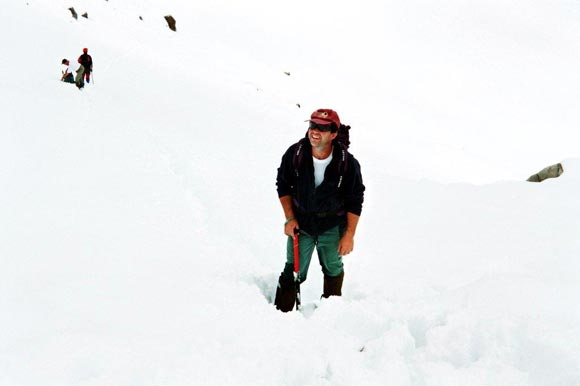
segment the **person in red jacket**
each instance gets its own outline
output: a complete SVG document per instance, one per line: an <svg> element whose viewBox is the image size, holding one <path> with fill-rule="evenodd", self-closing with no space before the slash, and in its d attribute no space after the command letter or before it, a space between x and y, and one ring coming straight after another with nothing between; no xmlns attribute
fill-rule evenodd
<svg viewBox="0 0 580 386"><path fill-rule="evenodd" d="M90 75L93 70L93 63L92 58L88 53L88 48L83 48L83 53L78 59L78 63L82 65L84 68L84 72L83 76L86 83L90 83Z"/></svg>

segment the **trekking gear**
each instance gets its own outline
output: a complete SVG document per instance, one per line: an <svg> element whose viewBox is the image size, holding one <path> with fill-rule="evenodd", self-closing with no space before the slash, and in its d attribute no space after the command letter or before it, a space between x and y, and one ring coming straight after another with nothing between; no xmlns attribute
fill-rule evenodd
<svg viewBox="0 0 580 386"><path fill-rule="evenodd" d="M276 308L281 309L284 295L289 283L294 282L295 290L292 294L295 298L296 308L300 310L301 305L300 282L306 280L313 253L315 249L324 275L324 284L322 297L341 296L344 276L344 268L339 249L342 236L349 225L356 229L356 219L350 218L350 214L360 216L365 190L358 161L348 151L350 144L350 126L342 124L336 112L328 109L319 109L312 114L308 122L308 130L305 136L287 149L282 158L276 177L277 192L287 217L295 217L300 227L300 237L296 236L287 239L286 262L280 278L276 299ZM321 142L318 135L312 136L311 129L334 134L325 136ZM289 233L291 226L286 222L285 230ZM324 177L321 181L320 173L324 167ZM324 161L314 157L324 155ZM292 213L288 208L291 199ZM286 309L291 308L286 304Z"/></svg>
<svg viewBox="0 0 580 386"><path fill-rule="evenodd" d="M285 283L284 278L281 276L278 283L274 304L279 311L286 312L292 311L296 302L296 292L293 283Z"/></svg>
<svg viewBox="0 0 580 386"><path fill-rule="evenodd" d="M334 141L334 142L338 144L345 149L348 150L348 149L350 145L349 132L351 128L349 125L347 125L341 124L338 129L338 134Z"/></svg>
<svg viewBox="0 0 580 386"><path fill-rule="evenodd" d="M85 74L86 73L88 73L92 72L93 65L92 58L90 55L85 52L80 56L79 57L77 61L78 63L83 65Z"/></svg>
<svg viewBox="0 0 580 386"><path fill-rule="evenodd" d="M314 236L335 226L346 222L345 214L347 210L357 215L360 210L359 205L352 205L364 190L361 180L353 180L352 177L359 175L360 171L358 163L347 150L350 144L349 135L350 126L342 124L333 142L333 159L326 169L323 183L315 189L314 194L310 191L310 184L314 184L315 180L310 141L307 134L299 141L290 147L285 155L277 176L278 195L292 195L295 216L302 229ZM347 196L349 201L344 200Z"/></svg>
<svg viewBox="0 0 580 386"><path fill-rule="evenodd" d="M295 229L293 237L294 259L294 275L296 294L296 310L300 310L301 303L300 284L300 266L299 239L299 231Z"/></svg>
<svg viewBox="0 0 580 386"><path fill-rule="evenodd" d="M338 169L340 177L339 178L338 187L340 187L344 176L347 170L348 162L348 149L350 144L349 135L350 126L341 124L338 130L338 135L333 141L334 145L340 148L340 156ZM299 171L302 165L304 151L303 150L304 146L308 146L310 145L308 137L308 133L306 133L305 137L297 143L296 150L293 157L293 165L296 177L299 177Z"/></svg>
<svg viewBox="0 0 580 386"><path fill-rule="evenodd" d="M276 292L274 303L277 309L283 312L291 312L296 304L296 310L300 309L301 302L300 293L300 283L301 279L300 270L300 260L299 245L298 241L299 237L299 231L295 230L293 237L293 279L287 275L281 274L279 280Z"/></svg>
<svg viewBox="0 0 580 386"><path fill-rule="evenodd" d="M291 195L293 214L302 230L313 236L319 235L337 225L346 226L346 211L360 216L365 189L360 172L360 165L354 156L348 151L343 143L336 143L333 147L332 160L325 170L324 181L316 188L315 181L314 161L312 155L312 147L308 138L302 138L300 141L290 146L282 158L276 177L277 192L279 197Z"/></svg>
<svg viewBox="0 0 580 386"><path fill-rule="evenodd" d="M308 269L314 249L317 251L324 276L324 284L322 297L327 298L331 296L341 296L341 291L344 275L342 260L337 256L336 245L340 238L338 227L328 231L321 235L313 237L303 232L297 232L295 236L288 239L287 250L288 255L284 270L279 278L274 304L279 311L286 312L292 311L295 304L297 310L302 310L300 283L306 280Z"/></svg>
<svg viewBox="0 0 580 386"><path fill-rule="evenodd" d="M344 270L340 275L333 277L325 275L324 278L324 282L323 293L322 297L327 298L331 296L342 296L341 292L344 276Z"/></svg>

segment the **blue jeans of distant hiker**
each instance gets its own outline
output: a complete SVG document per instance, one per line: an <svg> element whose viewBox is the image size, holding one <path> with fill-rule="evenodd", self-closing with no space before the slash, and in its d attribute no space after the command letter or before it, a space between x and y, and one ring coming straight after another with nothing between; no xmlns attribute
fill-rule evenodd
<svg viewBox="0 0 580 386"><path fill-rule="evenodd" d="M309 267L314 250L316 249L319 261L324 275L334 277L340 275L343 271L343 265L342 258L338 253L338 246L340 239L340 231L338 225L318 236L311 236L301 231L299 235L300 270L301 282L306 280ZM294 260L293 239L288 236L287 247L287 259L284 270L284 276L289 279L293 277L294 267Z"/></svg>

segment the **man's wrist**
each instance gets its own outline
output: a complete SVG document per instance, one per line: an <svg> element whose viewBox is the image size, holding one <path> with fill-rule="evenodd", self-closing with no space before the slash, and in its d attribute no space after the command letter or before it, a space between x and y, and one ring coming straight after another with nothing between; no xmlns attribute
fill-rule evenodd
<svg viewBox="0 0 580 386"><path fill-rule="evenodd" d="M284 224L285 225L286 225L290 222L296 219L294 217L290 217L288 218L287 218Z"/></svg>
<svg viewBox="0 0 580 386"><path fill-rule="evenodd" d="M348 231L348 230L344 232L343 236L346 237L354 238L355 232L351 231Z"/></svg>

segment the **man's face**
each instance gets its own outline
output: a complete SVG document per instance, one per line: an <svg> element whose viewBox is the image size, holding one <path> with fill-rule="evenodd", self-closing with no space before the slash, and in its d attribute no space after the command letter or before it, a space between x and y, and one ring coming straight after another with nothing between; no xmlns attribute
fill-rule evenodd
<svg viewBox="0 0 580 386"><path fill-rule="evenodd" d="M313 147L319 148L323 148L331 144L332 140L337 136L337 133L332 133L327 127L315 125L311 125L308 131L308 137L310 142Z"/></svg>

